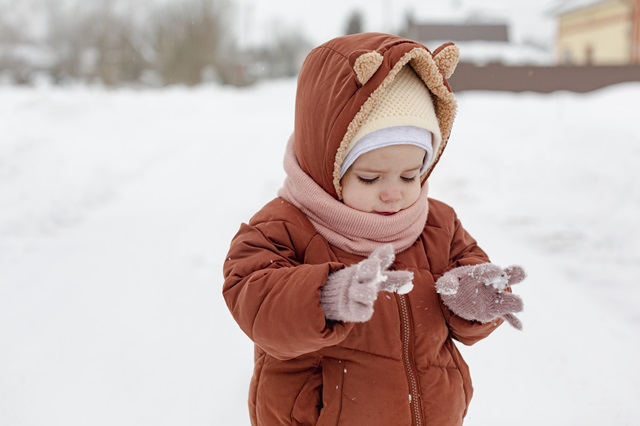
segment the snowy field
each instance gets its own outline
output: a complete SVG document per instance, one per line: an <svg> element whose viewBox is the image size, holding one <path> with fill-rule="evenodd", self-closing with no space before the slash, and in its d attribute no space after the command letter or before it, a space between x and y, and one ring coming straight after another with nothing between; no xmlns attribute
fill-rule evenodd
<svg viewBox="0 0 640 426"><path fill-rule="evenodd" d="M233 321L221 296L223 258L239 224L274 196L283 178L281 160L286 140L292 128L295 81L274 82L243 90L210 86L192 89L110 91L97 88L0 88L0 426L31 426L248 425L246 395L252 367L252 345ZM637 425L640 342L640 133L638 119L639 84L626 84L583 95L557 93L552 95L473 92L460 94L460 110L448 149L431 180L431 195L455 206L465 226L499 265L521 263L530 277L516 289L525 302L523 333L505 326L485 341L463 351L472 371L476 392L465 426Z"/></svg>

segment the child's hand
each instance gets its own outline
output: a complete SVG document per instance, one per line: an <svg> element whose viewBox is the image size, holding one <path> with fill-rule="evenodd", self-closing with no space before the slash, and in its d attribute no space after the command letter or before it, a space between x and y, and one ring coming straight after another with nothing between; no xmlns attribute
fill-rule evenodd
<svg viewBox="0 0 640 426"><path fill-rule="evenodd" d="M392 245L388 244L380 247L372 252L370 256L359 263L333 273L328 278L327 282L321 290L321 304L327 319L348 322L366 322L373 316L373 306L379 291L396 292L400 294L407 294L413 287L413 273L409 271L388 271L395 257Z"/></svg>
<svg viewBox="0 0 640 426"><path fill-rule="evenodd" d="M458 267L444 274L436 283L436 290L441 296L443 302L455 315L468 320L474 320L484 323L490 322L499 317L504 319L517 329L522 330L522 322L512 313L523 311L523 304L521 298L503 290L507 287L520 282L527 276L521 266L511 266L504 269L490 263Z"/></svg>

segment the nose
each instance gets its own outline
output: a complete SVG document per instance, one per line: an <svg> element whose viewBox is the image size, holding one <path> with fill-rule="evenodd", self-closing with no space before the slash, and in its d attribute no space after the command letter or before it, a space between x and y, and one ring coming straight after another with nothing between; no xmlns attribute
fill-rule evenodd
<svg viewBox="0 0 640 426"><path fill-rule="evenodd" d="M402 197L400 189L395 186L392 186L385 188L381 191L380 196L381 201L388 203L395 202L399 201Z"/></svg>

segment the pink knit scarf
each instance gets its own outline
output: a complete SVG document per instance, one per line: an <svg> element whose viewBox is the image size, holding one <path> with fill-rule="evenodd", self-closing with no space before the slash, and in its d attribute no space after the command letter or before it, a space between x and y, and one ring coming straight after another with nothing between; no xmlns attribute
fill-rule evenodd
<svg viewBox="0 0 640 426"><path fill-rule="evenodd" d="M382 244L391 243L394 247L396 253L402 252L413 244L423 231L428 215L428 189L426 181L423 185L419 199L411 206L391 216L386 216L364 212L351 208L334 198L326 192L309 176L301 169L295 157L293 135L287 145L284 161L284 169L287 175L283 186L277 194L304 212L316 229L330 244L350 253L367 256L376 248Z"/></svg>

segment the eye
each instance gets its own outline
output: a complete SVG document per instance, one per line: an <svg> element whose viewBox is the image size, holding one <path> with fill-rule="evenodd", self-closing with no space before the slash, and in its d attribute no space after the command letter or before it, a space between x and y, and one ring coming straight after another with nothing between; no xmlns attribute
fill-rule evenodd
<svg viewBox="0 0 640 426"><path fill-rule="evenodd" d="M365 178L361 176L357 176L358 179L361 183L366 184L372 184L379 179L377 178L379 177L369 178Z"/></svg>
<svg viewBox="0 0 640 426"><path fill-rule="evenodd" d="M401 180L408 183L413 182L415 181L418 175L417 174L410 177L401 176Z"/></svg>

